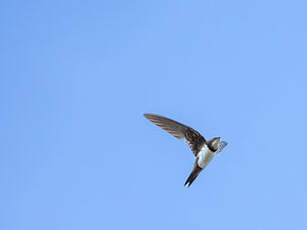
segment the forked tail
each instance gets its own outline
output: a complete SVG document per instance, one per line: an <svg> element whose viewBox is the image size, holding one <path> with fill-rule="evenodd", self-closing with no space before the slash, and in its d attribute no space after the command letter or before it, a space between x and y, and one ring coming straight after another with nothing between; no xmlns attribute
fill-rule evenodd
<svg viewBox="0 0 307 230"><path fill-rule="evenodd" d="M200 168L197 164L196 162L193 169L193 170L187 179L184 185L187 187L189 187L197 177L198 176L202 169L203 168Z"/></svg>

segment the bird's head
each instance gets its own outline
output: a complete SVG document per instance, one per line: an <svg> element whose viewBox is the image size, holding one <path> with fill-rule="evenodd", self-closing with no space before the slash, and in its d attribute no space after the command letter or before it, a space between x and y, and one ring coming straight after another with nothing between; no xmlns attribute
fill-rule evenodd
<svg viewBox="0 0 307 230"><path fill-rule="evenodd" d="M212 139L208 142L209 147L214 151L217 151L219 147L220 139L220 137L216 137Z"/></svg>

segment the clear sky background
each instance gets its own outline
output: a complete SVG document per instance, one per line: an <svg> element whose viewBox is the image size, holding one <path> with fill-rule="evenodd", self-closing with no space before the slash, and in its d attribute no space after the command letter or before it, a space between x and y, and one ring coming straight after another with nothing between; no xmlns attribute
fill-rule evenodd
<svg viewBox="0 0 307 230"><path fill-rule="evenodd" d="M307 109L307 59L306 0L249 1L239 0L180 1L176 0L140 1L17 1L11 0L0 2L1 37L0 42L0 124L1 150L0 159L0 230L167 229L245 229L307 229L307 155L306 151ZM155 126L142 116L147 112L160 114L179 121L196 129L207 138L220 136L230 144L215 158L188 190L183 185L193 166L194 157L187 145Z"/></svg>

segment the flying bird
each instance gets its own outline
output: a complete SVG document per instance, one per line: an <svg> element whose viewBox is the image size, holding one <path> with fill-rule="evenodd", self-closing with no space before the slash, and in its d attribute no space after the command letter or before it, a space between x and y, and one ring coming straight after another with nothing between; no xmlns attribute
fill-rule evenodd
<svg viewBox="0 0 307 230"><path fill-rule="evenodd" d="M151 114L144 114L144 116L156 125L160 127L178 139L185 140L189 145L189 146L196 158L193 169L186 181L184 185L188 188L190 186L199 174L208 164L213 158L217 154L222 151L222 150L227 144L227 142L223 141L222 142L220 137L215 137L210 140L206 141L206 139L198 132L192 128L173 120L159 115Z"/></svg>

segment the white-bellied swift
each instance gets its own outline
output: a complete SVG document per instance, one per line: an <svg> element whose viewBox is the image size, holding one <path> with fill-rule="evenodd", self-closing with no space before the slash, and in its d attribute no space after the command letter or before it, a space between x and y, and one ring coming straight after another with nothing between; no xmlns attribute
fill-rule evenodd
<svg viewBox="0 0 307 230"><path fill-rule="evenodd" d="M195 130L189 127L171 119L159 115L151 114L144 114L144 116L152 122L166 131L178 139L182 139L186 141L189 145L196 158L193 169L191 173L187 179L184 185L188 187L190 186L199 174L208 164L217 153L221 152L223 148L228 144L224 141L220 141L220 137L215 137L208 141L199 133Z"/></svg>

